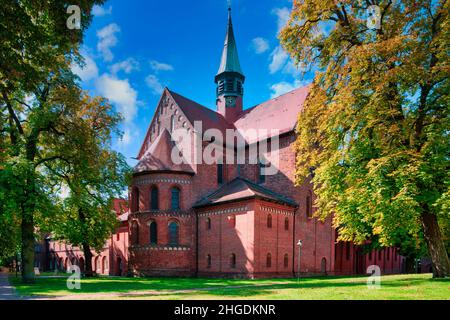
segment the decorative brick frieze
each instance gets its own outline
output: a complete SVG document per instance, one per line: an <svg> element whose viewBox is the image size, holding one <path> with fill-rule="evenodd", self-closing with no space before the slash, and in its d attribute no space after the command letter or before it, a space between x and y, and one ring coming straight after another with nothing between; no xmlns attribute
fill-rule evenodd
<svg viewBox="0 0 450 320"><path fill-rule="evenodd" d="M179 184L185 185L190 184L191 184L191 180L187 179L175 178L157 178L143 177L139 177L134 179L134 184L137 185L148 185L160 183Z"/></svg>
<svg viewBox="0 0 450 320"><path fill-rule="evenodd" d="M273 214L280 214L285 215L294 216L294 212L292 211L284 210L276 208L260 205L262 206L259 207L261 211L267 212Z"/></svg>
<svg viewBox="0 0 450 320"><path fill-rule="evenodd" d="M246 206L241 206L243 207L238 207L225 209L215 210L204 212L198 214L199 217L203 217L208 216L222 214L227 214L239 212L244 212L248 211L248 207Z"/></svg>

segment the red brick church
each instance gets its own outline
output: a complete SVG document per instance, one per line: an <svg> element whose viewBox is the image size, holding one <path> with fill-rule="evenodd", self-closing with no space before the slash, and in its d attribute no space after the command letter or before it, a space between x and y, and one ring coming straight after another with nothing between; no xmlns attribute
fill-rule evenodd
<svg viewBox="0 0 450 320"><path fill-rule="evenodd" d="M313 217L315 196L309 181L300 186L294 186L295 156L294 148L296 120L308 94L308 87L300 88L250 108L244 108L244 87L245 77L240 66L231 18L229 10L227 31L220 66L215 79L217 86L216 112L166 88L162 94L140 150L130 190L129 211L126 215L127 234L120 230L117 236L113 236L105 249L106 265L97 262L93 265L102 273L165 276L258 277L293 277L299 270L303 274L364 274L369 265L379 265L383 274L401 272L402 258L393 247L364 254L361 248L350 243L336 243L336 230L332 227L331 218L322 222ZM212 128L226 136L227 129L242 133L246 130L278 129L277 135L267 135L268 141L278 140L276 174L266 175L261 173L267 163L249 163L250 150L263 142L257 139L246 139L244 149L246 162L241 164L219 161L215 163L175 163L172 159L173 152L180 153L174 133L181 131L194 142L200 137L200 144L192 145L191 153L204 152L213 144L220 147L223 154L230 153L236 158L238 150L227 142L205 138L204 133ZM126 253L116 257L109 248L121 237L130 236L120 248ZM273 150L259 151L258 156L270 159ZM195 126L195 122L201 122L200 130Z"/></svg>
<svg viewBox="0 0 450 320"><path fill-rule="evenodd" d="M336 243L336 232L331 225L331 219L322 222L313 217L314 194L310 182L298 187L294 186L295 154L294 148L296 119L308 94L308 87L300 88L250 108L243 107L245 77L240 66L231 18L229 10L227 31L220 66L215 79L217 86L216 112L166 88L162 95L138 156L139 162L135 168L130 197L131 210L128 221L130 228L129 265L131 273L146 275L227 276L261 277L292 276L298 271L299 251L298 240L302 241L299 272L307 274L336 274L365 273L366 267L372 264L379 264L383 272L400 272L401 259L393 247L363 256L359 248L349 243ZM171 158L171 151L176 147L171 133L180 128L194 140L196 135L203 136L204 132L212 127L225 134L226 129L241 131L249 129L279 129L278 172L274 175L261 175L261 164L230 164L226 162L211 164L174 164ZM245 147L247 160L249 150L260 141L246 141ZM200 148L203 152L213 141L203 138ZM196 120L202 123L201 133L193 126ZM224 141L223 154L231 148Z"/></svg>

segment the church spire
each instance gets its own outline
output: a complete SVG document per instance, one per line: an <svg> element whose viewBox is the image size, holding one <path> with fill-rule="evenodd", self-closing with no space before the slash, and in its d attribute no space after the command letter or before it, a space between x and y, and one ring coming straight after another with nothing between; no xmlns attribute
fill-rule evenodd
<svg viewBox="0 0 450 320"><path fill-rule="evenodd" d="M240 65L238 55L236 43L234 35L231 14L231 7L229 1L228 6L228 18L227 31L223 50L221 59L221 63L217 75L219 75L224 72L235 72L243 75Z"/></svg>
<svg viewBox="0 0 450 320"><path fill-rule="evenodd" d="M217 98L216 103L218 112L224 116L229 122L234 122L241 113L243 109L243 86L245 78L240 66L235 38L232 23L230 2L228 2L228 16L227 31L223 48L219 70L215 77L215 82L217 86L216 91Z"/></svg>

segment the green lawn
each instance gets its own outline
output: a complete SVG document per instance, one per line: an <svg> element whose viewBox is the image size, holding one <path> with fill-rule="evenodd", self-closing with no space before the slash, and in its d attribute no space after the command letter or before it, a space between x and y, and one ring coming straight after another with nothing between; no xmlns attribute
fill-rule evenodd
<svg viewBox="0 0 450 320"><path fill-rule="evenodd" d="M71 290L67 289L65 278L47 278L39 277L34 285L27 285L21 284L19 279L11 278L19 294L25 296L38 296L44 298L75 299L244 299L342 299L346 300L363 299L450 299L450 279L440 280L431 278L431 274L412 274L408 275L392 275L382 276L380 289L368 289L366 282L368 277L324 277L302 278L298 284L296 279L274 279L252 280L224 279L174 278L109 278L105 277L81 280L81 290Z"/></svg>

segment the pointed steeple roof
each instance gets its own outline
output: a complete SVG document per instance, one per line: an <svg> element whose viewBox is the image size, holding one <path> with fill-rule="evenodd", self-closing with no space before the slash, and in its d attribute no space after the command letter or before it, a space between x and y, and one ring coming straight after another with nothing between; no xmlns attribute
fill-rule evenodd
<svg viewBox="0 0 450 320"><path fill-rule="evenodd" d="M236 43L234 35L231 14L231 6L228 9L228 19L227 32L225 40L221 59L221 63L217 75L226 72L235 72L243 75L240 65L238 55Z"/></svg>

